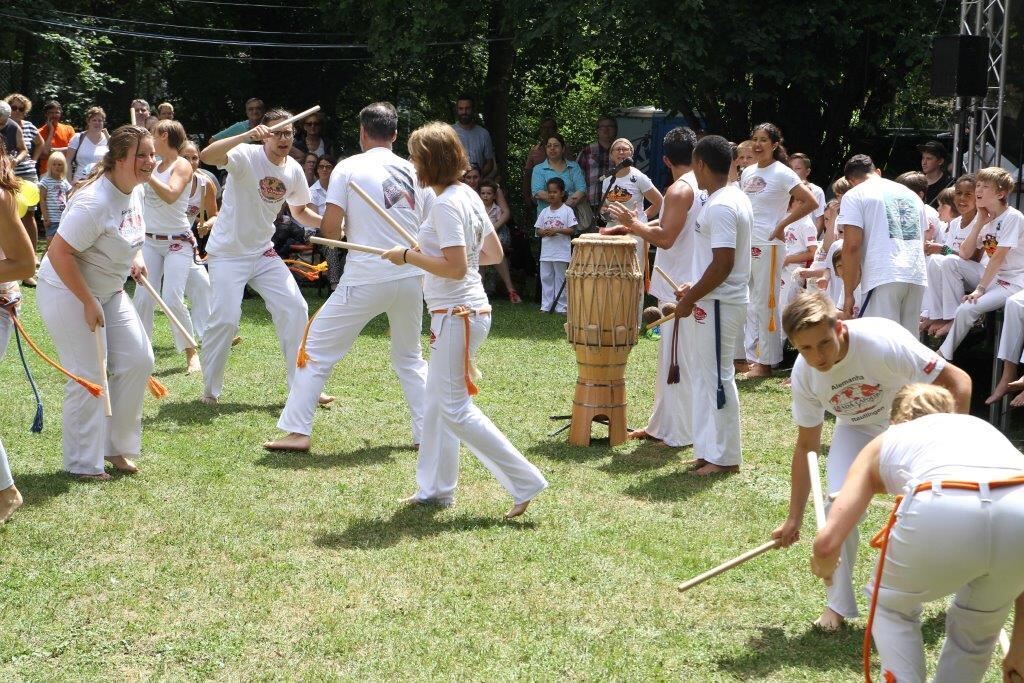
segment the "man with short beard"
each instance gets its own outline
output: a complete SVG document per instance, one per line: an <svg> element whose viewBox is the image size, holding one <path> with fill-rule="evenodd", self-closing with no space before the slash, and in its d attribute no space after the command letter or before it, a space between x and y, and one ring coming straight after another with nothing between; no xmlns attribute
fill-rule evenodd
<svg viewBox="0 0 1024 683"><path fill-rule="evenodd" d="M495 166L493 144L489 132L484 128L476 124L475 103L471 96L463 95L456 102L456 114L459 121L452 125L462 144L471 163L480 167L482 176L486 178L492 177L496 170Z"/></svg>

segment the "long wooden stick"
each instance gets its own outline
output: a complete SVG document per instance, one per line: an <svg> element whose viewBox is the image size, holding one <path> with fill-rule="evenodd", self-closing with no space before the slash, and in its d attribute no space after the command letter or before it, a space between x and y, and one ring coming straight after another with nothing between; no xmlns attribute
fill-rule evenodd
<svg viewBox="0 0 1024 683"><path fill-rule="evenodd" d="M678 589L680 592L684 592L712 578L721 574L779 546L781 542L779 539L773 539L722 564L687 581L679 584Z"/></svg>
<svg viewBox="0 0 1024 683"><path fill-rule="evenodd" d="M817 454L813 451L808 451L806 455L811 485L811 493L813 500L817 531L823 529L826 523L826 516L822 494L822 489Z"/></svg>
<svg viewBox="0 0 1024 683"><path fill-rule="evenodd" d="M358 251L380 255L384 254L386 250L374 247L363 245L342 241L328 239L314 236L309 238L310 243L318 244L330 247Z"/></svg>
<svg viewBox="0 0 1024 683"><path fill-rule="evenodd" d="M94 329L94 336L96 348L97 358L99 364L105 415L109 417L112 416L112 411L107 374L107 361L104 349L103 336L103 332L100 325L96 325Z"/></svg>
<svg viewBox="0 0 1024 683"><path fill-rule="evenodd" d="M186 339L189 345L193 348L198 348L198 344L188 331L169 309L167 305L153 287L145 276L139 275L136 279L146 289L163 311L171 323Z"/></svg>
<svg viewBox="0 0 1024 683"><path fill-rule="evenodd" d="M674 293L676 291L680 288L669 275L659 266L655 265L654 268L655 272L662 276L671 287Z"/></svg>
<svg viewBox="0 0 1024 683"><path fill-rule="evenodd" d="M418 246L414 237L406 230L354 181L349 181L349 187L353 190L382 218L387 222L414 248Z"/></svg>
<svg viewBox="0 0 1024 683"><path fill-rule="evenodd" d="M646 326L645 330L650 330L655 328L662 324L670 321L675 318L675 312L662 317Z"/></svg>
<svg viewBox="0 0 1024 683"><path fill-rule="evenodd" d="M133 126L137 125L136 120L136 114L135 110L133 106L130 106L130 124Z"/></svg>
<svg viewBox="0 0 1024 683"><path fill-rule="evenodd" d="M296 115L276 123L268 127L271 132L276 131L288 126L310 114L318 112L320 110L320 106L316 105Z"/></svg>

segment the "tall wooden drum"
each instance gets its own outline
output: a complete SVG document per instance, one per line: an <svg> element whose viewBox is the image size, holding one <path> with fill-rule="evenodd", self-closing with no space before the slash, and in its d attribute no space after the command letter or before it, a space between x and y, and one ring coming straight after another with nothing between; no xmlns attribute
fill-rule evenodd
<svg viewBox="0 0 1024 683"><path fill-rule="evenodd" d="M638 337L638 303L642 290L643 275L636 256L636 242L632 237L587 234L573 240L574 249L566 275L568 297L567 336L575 351L578 365L578 378L575 391L569 440L574 445L590 445L591 422L600 417L607 418L611 446L626 441L626 412L625 369L628 356Z"/></svg>

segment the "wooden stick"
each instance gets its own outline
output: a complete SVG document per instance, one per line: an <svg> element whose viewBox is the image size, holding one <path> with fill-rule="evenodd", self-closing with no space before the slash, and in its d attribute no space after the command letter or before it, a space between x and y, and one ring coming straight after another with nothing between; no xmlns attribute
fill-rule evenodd
<svg viewBox="0 0 1024 683"><path fill-rule="evenodd" d="M679 287L669 275L659 266L655 265L654 268L655 272L661 275L667 282L672 288L673 292L677 291Z"/></svg>
<svg viewBox="0 0 1024 683"><path fill-rule="evenodd" d="M288 126L310 114L318 112L320 110L320 106L316 105L296 115L279 122L275 123L269 127L269 130L273 132L279 130Z"/></svg>
<svg viewBox="0 0 1024 683"><path fill-rule="evenodd" d="M130 106L130 124L133 126L137 125L136 120L136 113L133 106Z"/></svg>
<svg viewBox="0 0 1024 683"><path fill-rule="evenodd" d="M100 325L96 325L94 329L94 335L98 362L100 368L102 391L102 396L104 403L105 416L112 417L112 410L109 392L109 386L107 376L107 361L104 349L103 336L103 332Z"/></svg>
<svg viewBox="0 0 1024 683"><path fill-rule="evenodd" d="M823 529L826 523L826 516L822 494L822 489L817 454L813 451L808 451L807 456L807 460L811 486L811 493L813 500L817 531Z"/></svg>
<svg viewBox="0 0 1024 683"><path fill-rule="evenodd" d="M722 564L687 581L679 584L678 589L680 592L684 592L712 578L744 563L762 554L779 546L781 542L779 539L773 539Z"/></svg>
<svg viewBox="0 0 1024 683"><path fill-rule="evenodd" d="M657 320L646 326L645 330L650 330L662 324L671 321L676 317L674 312Z"/></svg>
<svg viewBox="0 0 1024 683"><path fill-rule="evenodd" d="M189 345L193 348L198 348L198 344L196 341L179 320L175 317L166 304L145 276L139 275L136 279L146 289L163 311L171 323L186 339Z"/></svg>
<svg viewBox="0 0 1024 683"><path fill-rule="evenodd" d="M386 250L374 247L368 246L342 241L328 239L314 236L309 238L310 243L318 244L330 247L358 251L380 255L384 254Z"/></svg>
<svg viewBox="0 0 1024 683"><path fill-rule="evenodd" d="M406 230L354 181L349 181L349 187L355 191L377 214L387 222L414 248L418 246L414 237Z"/></svg>

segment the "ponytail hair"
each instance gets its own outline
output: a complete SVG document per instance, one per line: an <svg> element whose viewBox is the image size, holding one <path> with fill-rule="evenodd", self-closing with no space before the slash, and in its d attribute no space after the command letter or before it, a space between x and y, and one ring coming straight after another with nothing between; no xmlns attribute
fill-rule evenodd
<svg viewBox="0 0 1024 683"><path fill-rule="evenodd" d="M757 131L763 131L773 143L777 143L773 151L773 160L788 164L788 155L783 145L784 139L781 131L775 124L768 122L764 122L754 127L751 132L751 138Z"/></svg>
<svg viewBox="0 0 1024 683"><path fill-rule="evenodd" d="M97 163L82 182L74 189L69 197L69 201L81 190L100 179L105 174L112 173L116 163L127 158L133 149L137 150L141 141L147 138L152 138L152 134L144 127L133 125L123 125L113 132L108 142L108 150L101 161Z"/></svg>

